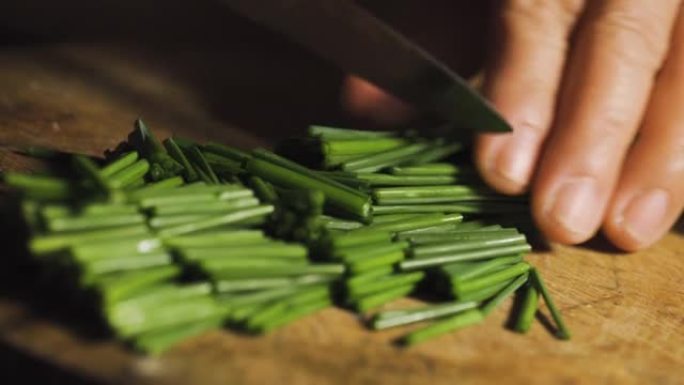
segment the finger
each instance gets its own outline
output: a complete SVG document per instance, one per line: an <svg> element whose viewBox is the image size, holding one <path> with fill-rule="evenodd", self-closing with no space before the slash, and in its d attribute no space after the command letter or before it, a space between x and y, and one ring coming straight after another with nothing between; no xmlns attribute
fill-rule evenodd
<svg viewBox="0 0 684 385"><path fill-rule="evenodd" d="M671 47L666 61L658 76L638 139L630 151L624 165L619 183L611 203L604 225L605 233L617 246L630 251L646 247L658 240L676 221L684 206L684 111L680 103L684 98L684 8L681 7L676 26L673 32Z"/></svg>
<svg viewBox="0 0 684 385"><path fill-rule="evenodd" d="M511 0L503 2L501 11L494 24L500 28L496 33L498 44L495 55L489 66L483 91L513 127L514 133L506 135L481 135L476 146L476 162L485 180L500 191L513 194L523 192L528 184L542 144L550 126L555 106L557 93L566 55L569 35L582 6L582 0L547 1L543 2Z"/></svg>
<svg viewBox="0 0 684 385"><path fill-rule="evenodd" d="M641 120L653 82L654 75L659 68L668 46L671 27L679 1L661 0L656 5L637 0L607 0L588 3L587 16L580 27L567 71L554 130L547 144L533 190L532 205L535 218L543 231L553 240L565 243L577 243L587 240L596 232L604 216L609 198L614 188L625 153Z"/></svg>
<svg viewBox="0 0 684 385"><path fill-rule="evenodd" d="M342 91L341 99L343 106L352 114L360 118L369 119L372 121L385 125L399 124L409 119L413 114L412 108L402 101L391 95L365 80L356 76L348 76L344 81Z"/></svg>

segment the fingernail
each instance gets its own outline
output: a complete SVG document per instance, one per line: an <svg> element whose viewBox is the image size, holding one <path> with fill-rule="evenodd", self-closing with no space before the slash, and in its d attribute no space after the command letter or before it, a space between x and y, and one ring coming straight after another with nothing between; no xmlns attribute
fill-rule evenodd
<svg viewBox="0 0 684 385"><path fill-rule="evenodd" d="M578 177L567 181L560 187L549 205L548 215L552 221L563 227L566 231L572 233L578 237L588 237L594 232L600 218L598 199L598 187L596 181L593 177Z"/></svg>
<svg viewBox="0 0 684 385"><path fill-rule="evenodd" d="M536 146L537 142L533 136L523 132L521 132L510 139L503 147L497 157L494 171L502 178L520 188L524 187L528 184L536 156Z"/></svg>
<svg viewBox="0 0 684 385"><path fill-rule="evenodd" d="M661 231L662 223L667 214L670 200L669 193L662 189L652 189L633 198L627 205L623 213L622 222L625 233L635 241L640 244L648 244L658 237Z"/></svg>

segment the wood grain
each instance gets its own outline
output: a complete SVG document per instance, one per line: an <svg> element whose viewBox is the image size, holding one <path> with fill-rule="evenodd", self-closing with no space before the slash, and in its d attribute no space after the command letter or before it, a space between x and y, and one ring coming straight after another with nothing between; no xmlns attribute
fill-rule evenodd
<svg viewBox="0 0 684 385"><path fill-rule="evenodd" d="M339 309L326 310L265 337L247 337L227 331L214 331L184 342L159 358L139 357L115 342L90 339L75 329L41 314L24 301L7 294L0 296L0 342L70 372L106 383L230 384L483 384L495 382L537 384L681 384L684 376L684 237L675 231L649 250L629 255L616 252L599 242L582 247L553 246L551 251L532 254L530 261L540 269L574 333L572 341L557 341L537 322L525 337L503 328L510 303L495 312L484 324L433 341L409 350L392 346L391 340L408 329L369 333L352 314ZM129 130L132 120L143 114L153 128L165 135L172 132L202 140L217 140L244 147L266 144L267 133L243 129L209 107L197 88L126 49L76 46L7 49L0 53L0 146L40 145L95 154L114 146ZM0 169L32 168L25 159L3 150L0 154ZM173 61L171 55L154 62Z"/></svg>

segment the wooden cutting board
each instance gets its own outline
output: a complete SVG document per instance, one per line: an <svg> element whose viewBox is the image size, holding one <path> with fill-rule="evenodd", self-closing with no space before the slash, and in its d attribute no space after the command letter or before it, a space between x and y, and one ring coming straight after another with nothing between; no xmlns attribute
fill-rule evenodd
<svg viewBox="0 0 684 385"><path fill-rule="evenodd" d="M71 328L69 319L58 321L8 292L0 294L0 346L72 375L107 383L216 384L484 384L493 382L537 384L684 384L684 230L681 226L648 251L622 255L600 241L577 247L553 246L549 252L537 252L528 259L542 271L573 333L572 341L556 341L539 322L525 337L504 329L509 303L497 311L484 324L406 350L392 346L391 340L406 331L368 332L353 314L339 309L328 309L264 337L247 337L227 331L214 331L186 341L159 358L144 358L111 341L94 340ZM130 129L133 119L141 114L162 137L172 132L202 140L210 139L244 147L269 144L264 138L282 137L307 114L291 110L298 103L309 107L310 116L326 116L331 94L301 81L326 78L309 65L281 75L293 77L278 84L281 88L301 84L305 95L273 87L274 78L261 79L266 102L259 106L255 114L283 116L261 126L238 124L230 116L250 117L234 109L221 110L221 100L207 100L203 86L231 88L237 81L239 92L254 103L257 92L241 74L255 74L245 52L222 52L218 58L197 53L166 52L152 58L140 56L127 49L77 46L45 46L4 49L0 54L0 143L3 147L33 144L96 154L117 144ZM188 82L174 67L213 58L230 76L206 76L204 83ZM30 168L29 161L0 149L0 169ZM281 97L288 109L270 103Z"/></svg>

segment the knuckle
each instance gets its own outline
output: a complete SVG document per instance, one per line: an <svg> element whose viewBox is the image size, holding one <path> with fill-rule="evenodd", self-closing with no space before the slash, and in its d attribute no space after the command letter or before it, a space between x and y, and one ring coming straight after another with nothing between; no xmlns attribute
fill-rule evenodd
<svg viewBox="0 0 684 385"><path fill-rule="evenodd" d="M580 13L584 0L565 0L559 1L537 0L505 0L503 6L503 13L504 19L511 22L522 23L529 25L558 25L559 20L564 25L570 25Z"/></svg>
<svg viewBox="0 0 684 385"><path fill-rule="evenodd" d="M591 21L590 29L595 39L606 42L603 46L611 50L613 54L618 56L626 64L651 71L656 71L662 63L668 50L670 25L660 16L651 11L640 9L632 9L635 7L626 7L608 10Z"/></svg>

